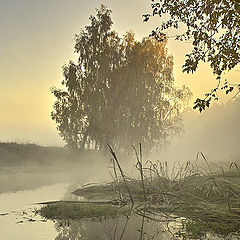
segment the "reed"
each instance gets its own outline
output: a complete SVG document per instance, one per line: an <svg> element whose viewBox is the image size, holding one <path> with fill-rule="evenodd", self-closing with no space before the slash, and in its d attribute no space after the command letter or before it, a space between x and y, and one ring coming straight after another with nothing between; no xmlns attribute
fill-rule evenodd
<svg viewBox="0 0 240 240"><path fill-rule="evenodd" d="M125 175L116 154L110 146L109 147L113 162L113 181L107 184L97 185L89 185L74 192L77 195L83 196L89 199L99 199L101 195L113 199L112 203L122 205L127 204L130 199L131 207L131 211L134 204L133 211L137 214L152 221L162 221L162 218L170 218L173 214L187 219L193 222L188 226L194 226L195 222L202 222L205 229L209 230L206 226L213 226L215 232L220 232L229 225L228 229L234 229L234 231L240 231L240 175L238 163L231 163L228 168L220 167L218 171L213 171L204 153L197 153L196 163L187 162L183 164L176 162L173 167L169 167L168 163L159 161L155 162L149 161L143 164L142 153L142 147L139 143L139 151L133 146L136 157L136 169L139 174L139 178L130 177ZM219 230L216 229L219 224Z"/></svg>
<svg viewBox="0 0 240 240"><path fill-rule="evenodd" d="M112 153L113 159L113 161L114 159L116 163L120 172L125 186L130 198L132 206L134 205L134 203L132 195L129 188L124 174L119 162L115 153L111 147L112 146L108 145L111 155Z"/></svg>

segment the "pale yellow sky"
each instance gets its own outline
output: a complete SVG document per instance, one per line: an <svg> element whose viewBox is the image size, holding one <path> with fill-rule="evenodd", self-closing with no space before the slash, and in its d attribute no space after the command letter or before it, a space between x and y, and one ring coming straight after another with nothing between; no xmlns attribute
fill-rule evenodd
<svg viewBox="0 0 240 240"><path fill-rule="evenodd" d="M141 15L151 11L150 5L152 1L146 0L135 0L129 1L107 0L103 1L93 0L89 1L83 0L22 0L0 1L0 2L0 27L1 31L0 42L0 141L10 141L31 142L49 145L60 145L62 142L57 133L54 122L51 120L50 115L54 99L50 92L50 87L54 86L61 87L60 83L62 79L62 66L71 59L77 59L73 52L74 38L74 33L79 33L80 29L89 23L88 16L95 13L95 8L99 7L100 3L106 4L113 12L114 29L121 34L131 29L135 31L138 40L147 35L161 22L157 16L148 23L143 23ZM171 38L168 45L169 51L174 56L174 73L177 85L185 84L190 87L194 95L193 99L200 97L216 84L210 68L206 65L201 64L197 72L193 75L183 74L181 71L181 67L184 61L184 55L191 50L191 44L178 42ZM233 82L239 76L239 72L232 72L229 77Z"/></svg>

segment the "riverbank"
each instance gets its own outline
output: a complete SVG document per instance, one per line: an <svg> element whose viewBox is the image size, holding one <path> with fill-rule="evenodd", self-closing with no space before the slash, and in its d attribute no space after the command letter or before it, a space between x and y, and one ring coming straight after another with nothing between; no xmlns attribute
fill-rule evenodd
<svg viewBox="0 0 240 240"><path fill-rule="evenodd" d="M97 151L93 150L75 150L75 151L65 147L43 146L38 145L34 144L27 144L12 142L0 142L0 167L27 166L35 165L42 166L49 166L56 165L59 167L63 166L64 169L70 163L74 164L75 163L86 163L90 162L92 163L104 161L104 157Z"/></svg>
<svg viewBox="0 0 240 240"><path fill-rule="evenodd" d="M79 182L79 184L91 181L101 182L106 180L106 176L109 178L106 166L110 163L101 154L95 151L72 151L63 147L47 147L31 144L3 143L0 142L0 193L20 191L33 189L38 187L61 183Z"/></svg>
<svg viewBox="0 0 240 240"><path fill-rule="evenodd" d="M132 209L131 213L136 214L152 221L162 221L162 216L168 219L173 215L178 217L184 219L183 225L185 230L182 234L182 237L195 237L195 239L205 236L210 233L218 235L224 238L231 235L240 236L240 175L239 166L235 163L230 163L227 171L222 167L213 171L207 161L204 155L200 154L202 160L200 166L189 162L182 164L176 164L170 169L167 163L158 162L154 163L149 161L143 166L141 155L136 152L137 159L136 170L139 175L138 179L124 174L124 170L122 169L115 153L112 150L113 160L113 164L112 173L113 181L107 184L97 184L87 185L74 191L74 194L85 198L92 201L101 199L106 200L112 199L113 201ZM98 208L102 208L102 204L92 206L75 203L61 204L63 203L55 203L43 208L42 213L44 217L52 219L51 212L55 212L54 218L58 220L58 215L62 220L65 212L69 213L67 218L71 219L71 212L79 212L79 218L82 218L82 214L86 205L88 210L92 208L92 215ZM100 211L103 217L109 211L105 208L106 212ZM92 216L89 212L88 216Z"/></svg>

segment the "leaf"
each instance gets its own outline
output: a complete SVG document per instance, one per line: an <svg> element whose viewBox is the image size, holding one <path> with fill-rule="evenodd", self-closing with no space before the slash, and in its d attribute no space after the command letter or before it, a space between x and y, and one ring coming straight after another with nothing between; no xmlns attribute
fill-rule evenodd
<svg viewBox="0 0 240 240"><path fill-rule="evenodd" d="M166 14L169 19L168 21L161 24L161 29L175 28L178 24L185 25L186 29L186 33L175 36L175 39L182 41L191 39L191 43L193 47L193 52L195 55L189 59L186 57L183 67L183 72L192 73L197 70L199 61L207 62L211 65L213 73L217 75L216 79L220 81L224 73L234 68L238 64L240 63L240 56L239 51L240 47L239 40L239 4L237 4L239 0L225 1L216 0L210 1L205 1L183 0L179 1L175 0L171 1L167 0L156 1L161 5L158 10L160 16L165 17ZM222 88L227 89L226 94L233 91L232 87L228 88L227 80ZM156 11L153 6L154 15Z"/></svg>

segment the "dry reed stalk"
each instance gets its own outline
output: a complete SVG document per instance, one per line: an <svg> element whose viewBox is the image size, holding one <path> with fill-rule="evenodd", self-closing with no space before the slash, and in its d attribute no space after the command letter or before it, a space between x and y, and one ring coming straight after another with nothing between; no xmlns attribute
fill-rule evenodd
<svg viewBox="0 0 240 240"><path fill-rule="evenodd" d="M130 200L132 204L133 207L134 204L133 198L132 196L129 188L127 184L127 182L122 169L117 158L115 153L111 147L111 146L107 144L109 148L111 155L112 153L113 158L116 162L117 165L122 177L126 188L130 198Z"/></svg>

